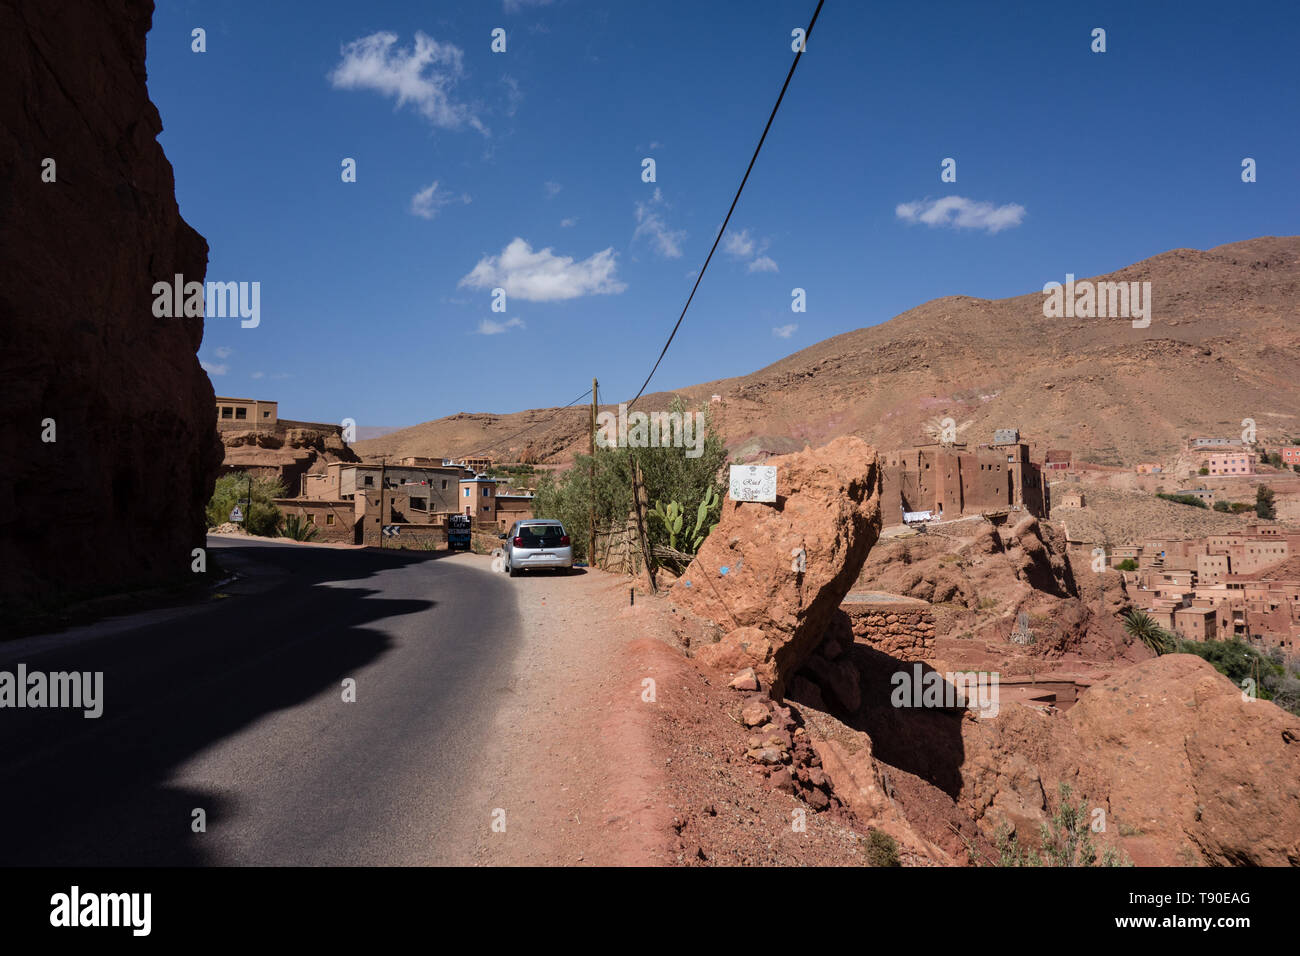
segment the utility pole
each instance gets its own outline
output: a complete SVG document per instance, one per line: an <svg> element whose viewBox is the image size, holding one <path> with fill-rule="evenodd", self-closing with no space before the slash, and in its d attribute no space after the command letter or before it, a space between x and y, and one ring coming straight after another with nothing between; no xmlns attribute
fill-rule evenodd
<svg viewBox="0 0 1300 956"><path fill-rule="evenodd" d="M591 457L589 475L589 529L587 563L589 567L594 567L595 550L595 442L598 402L598 380L593 376L590 431L589 438L589 453Z"/></svg>
<svg viewBox="0 0 1300 956"><path fill-rule="evenodd" d="M658 589L646 529L648 503L643 482L643 477L637 457L633 452L631 456L632 462L633 487L636 525L644 564L652 592L658 594Z"/></svg>
<svg viewBox="0 0 1300 956"><path fill-rule="evenodd" d="M379 522L381 528L379 538L380 549L384 548L383 520L384 514L384 504L386 477L386 455L381 460L381 479L379 505Z"/></svg>

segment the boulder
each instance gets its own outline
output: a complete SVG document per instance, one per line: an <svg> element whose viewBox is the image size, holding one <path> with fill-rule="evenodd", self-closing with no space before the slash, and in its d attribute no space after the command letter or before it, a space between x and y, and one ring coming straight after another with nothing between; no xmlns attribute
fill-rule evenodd
<svg viewBox="0 0 1300 956"><path fill-rule="evenodd" d="M880 531L881 472L874 448L854 436L844 436L822 447L768 460L778 471L778 501L771 503L723 501L721 519L671 593L675 602L727 631L721 642L702 648L696 656L705 664L732 673L750 666L775 699L780 699L790 678L818 645L836 610L853 585ZM802 548L805 555L803 571L795 571L793 553Z"/></svg>

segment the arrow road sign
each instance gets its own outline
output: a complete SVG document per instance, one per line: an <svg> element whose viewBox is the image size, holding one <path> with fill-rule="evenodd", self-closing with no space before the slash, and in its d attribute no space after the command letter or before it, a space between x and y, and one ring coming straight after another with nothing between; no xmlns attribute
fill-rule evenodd
<svg viewBox="0 0 1300 956"><path fill-rule="evenodd" d="M384 526L382 529L382 534L386 537L394 537L400 535L400 527L393 525L395 526Z"/></svg>
<svg viewBox="0 0 1300 956"><path fill-rule="evenodd" d="M232 522L243 522L243 514L237 504L232 510L228 519Z"/></svg>

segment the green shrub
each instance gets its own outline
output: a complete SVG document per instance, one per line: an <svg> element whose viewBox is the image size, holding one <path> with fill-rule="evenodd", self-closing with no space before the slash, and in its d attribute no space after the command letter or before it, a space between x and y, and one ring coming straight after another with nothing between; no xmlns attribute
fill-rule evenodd
<svg viewBox="0 0 1300 956"><path fill-rule="evenodd" d="M1138 568L1138 564L1131 558L1126 558L1116 565L1116 569L1123 571L1136 571Z"/></svg>
<svg viewBox="0 0 1300 956"><path fill-rule="evenodd" d="M1026 849L1019 846L1010 827L1004 824L995 834L1000 866L1023 867L1051 866L1056 867L1128 867L1134 865L1127 855L1111 846L1105 847L1099 856L1091 835L1091 812L1083 798L1076 804L1072 803L1072 788L1063 781L1058 784L1059 804L1051 818L1040 826L1040 846L1038 850Z"/></svg>
<svg viewBox="0 0 1300 956"><path fill-rule="evenodd" d="M1261 485L1257 488L1255 510L1257 516L1262 519L1273 519L1277 516L1274 502L1275 494L1268 486Z"/></svg>
<svg viewBox="0 0 1300 956"><path fill-rule="evenodd" d="M866 853L868 864L873 867L896 867L900 866L897 841L882 830L872 829L866 839Z"/></svg>
<svg viewBox="0 0 1300 956"><path fill-rule="evenodd" d="M595 456L579 455L571 468L558 476L546 473L538 483L533 503L535 517L560 519L571 537L576 558L587 560L589 509L594 501L597 527L623 528L633 507L632 476L632 452L626 448L597 449ZM726 449L713 426L711 412L705 407L705 436L699 458L686 457L686 449L669 447L634 449L641 470L646 494L646 531L651 547L669 544L670 532L663 522L653 517L652 507L656 501L677 502L691 509L689 516L693 524L698 506L710 492L720 497L726 494L720 479L727 461ZM689 410L680 399L674 400L670 410L684 414ZM594 484L591 475L593 461L595 474Z"/></svg>
<svg viewBox="0 0 1300 956"><path fill-rule="evenodd" d="M250 483L248 473L238 472L218 477L211 500L206 507L207 527L212 528L229 521L229 517L237 502L244 513L243 528L250 534L274 537L281 522L281 513L271 500L285 496L285 490L278 480L263 478L253 478ZM244 505L251 489L251 503Z"/></svg>
<svg viewBox="0 0 1300 956"><path fill-rule="evenodd" d="M280 535L296 541L307 542L315 540L319 535L319 529L313 524L302 519L298 514L284 516L280 530Z"/></svg>
<svg viewBox="0 0 1300 956"><path fill-rule="evenodd" d="M1157 497L1162 499L1181 504L1208 510L1208 505L1202 500L1196 496L1183 494L1157 493Z"/></svg>

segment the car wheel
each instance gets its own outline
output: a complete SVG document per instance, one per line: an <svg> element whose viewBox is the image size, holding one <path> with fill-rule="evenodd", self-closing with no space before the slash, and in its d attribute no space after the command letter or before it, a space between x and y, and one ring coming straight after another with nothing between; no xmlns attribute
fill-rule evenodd
<svg viewBox="0 0 1300 956"><path fill-rule="evenodd" d="M506 569L510 577L514 578L519 576L519 570L512 565L507 565Z"/></svg>

